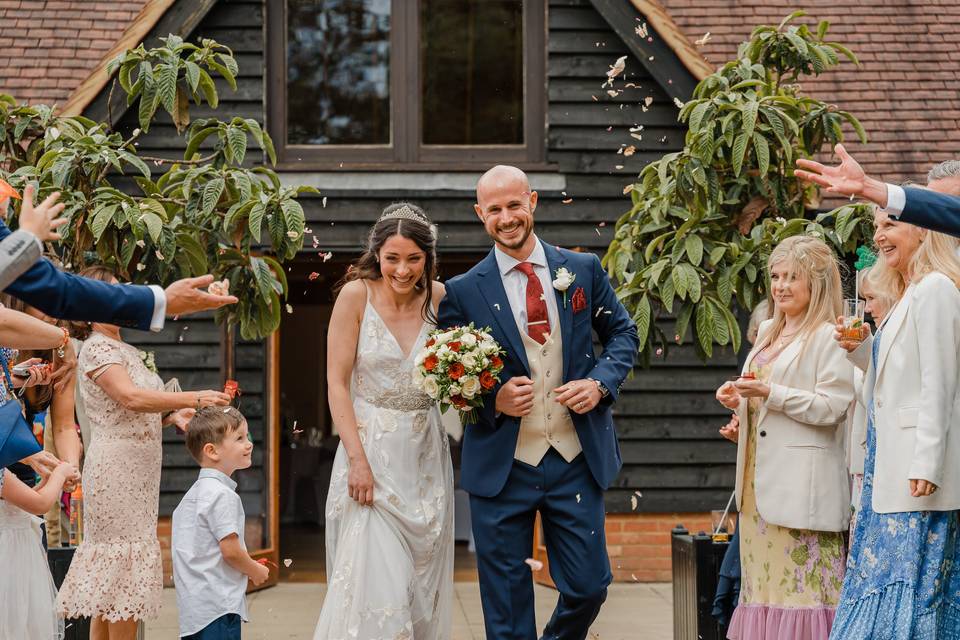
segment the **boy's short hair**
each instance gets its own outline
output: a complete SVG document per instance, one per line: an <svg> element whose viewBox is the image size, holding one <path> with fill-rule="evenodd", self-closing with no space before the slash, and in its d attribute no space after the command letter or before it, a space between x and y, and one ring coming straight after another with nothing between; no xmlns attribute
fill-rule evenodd
<svg viewBox="0 0 960 640"><path fill-rule="evenodd" d="M199 409L189 423L186 438L186 445L193 458L200 464L203 460L203 448L208 443L216 445L221 444L228 434L238 430L245 420L244 416L236 409L232 407L211 406Z"/></svg>

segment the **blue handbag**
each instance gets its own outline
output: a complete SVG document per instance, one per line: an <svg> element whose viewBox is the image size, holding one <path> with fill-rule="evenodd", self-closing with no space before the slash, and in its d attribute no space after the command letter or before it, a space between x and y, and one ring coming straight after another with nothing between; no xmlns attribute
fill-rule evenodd
<svg viewBox="0 0 960 640"><path fill-rule="evenodd" d="M4 468L31 455L38 453L42 450L30 426L27 422L22 413L20 402L12 396L13 386L6 358L0 355L0 366L6 379L8 396L7 400L0 408L0 469Z"/></svg>

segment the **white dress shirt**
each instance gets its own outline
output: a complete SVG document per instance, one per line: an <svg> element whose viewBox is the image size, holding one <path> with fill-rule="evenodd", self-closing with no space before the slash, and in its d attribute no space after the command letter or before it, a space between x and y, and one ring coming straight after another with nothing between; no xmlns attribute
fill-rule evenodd
<svg viewBox="0 0 960 640"><path fill-rule="evenodd" d="M518 260L506 254L499 247L495 247L495 256L509 304L519 330L523 334L528 334L527 319L526 294L528 279L523 272L515 268L520 262L530 262L533 266L534 273L539 279L543 289L551 331L554 332L558 326L559 320L555 291L552 284L552 279L542 243L536 238L536 244L531 254L524 260Z"/></svg>
<svg viewBox="0 0 960 640"><path fill-rule="evenodd" d="M163 288L157 285L149 285L154 295L155 303L154 310L151 321L150 330L154 332L158 332L162 330L165 322L166 308L167 303L165 293Z"/></svg>
<svg viewBox="0 0 960 640"><path fill-rule="evenodd" d="M240 497L236 492L237 483L217 469L202 468L197 480L184 496L173 515L172 540L173 567L181 637L197 633L219 617L229 614L238 614L246 622L248 618L245 594L248 580L246 575L230 566L224 559L218 543L231 534L238 535L241 545L245 545L244 538L245 515Z"/></svg>
<svg viewBox="0 0 960 640"><path fill-rule="evenodd" d="M887 183L887 206L884 208L891 217L898 219L906 204L906 195L903 187Z"/></svg>

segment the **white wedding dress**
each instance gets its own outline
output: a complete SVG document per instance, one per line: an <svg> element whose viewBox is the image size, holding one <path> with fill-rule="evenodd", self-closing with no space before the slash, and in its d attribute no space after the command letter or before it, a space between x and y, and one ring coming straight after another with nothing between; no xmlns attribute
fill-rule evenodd
<svg viewBox="0 0 960 640"><path fill-rule="evenodd" d="M425 322L410 354L406 355L368 300L362 318L352 382L352 398L361 440L375 480L373 506L361 506L348 496L347 480L349 463L342 443L336 453L326 508L327 592L313 640L446 640L450 638L453 583L453 473L448 441L435 403L415 386L412 378L414 354L419 351L431 326Z"/></svg>

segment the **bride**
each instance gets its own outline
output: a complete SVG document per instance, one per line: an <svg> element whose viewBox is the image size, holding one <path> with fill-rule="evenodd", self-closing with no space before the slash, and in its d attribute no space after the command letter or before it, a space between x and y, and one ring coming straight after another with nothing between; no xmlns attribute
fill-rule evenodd
<svg viewBox="0 0 960 640"><path fill-rule="evenodd" d="M348 271L332 312L328 342L328 383L330 408L341 439L333 467L326 510L327 592L313 640L442 640L450 637L453 581L453 474L447 438L436 405L413 384L413 361L435 323L437 306L445 291L436 280L435 234L425 213L417 206L401 202L386 208L370 232L366 251Z"/></svg>

